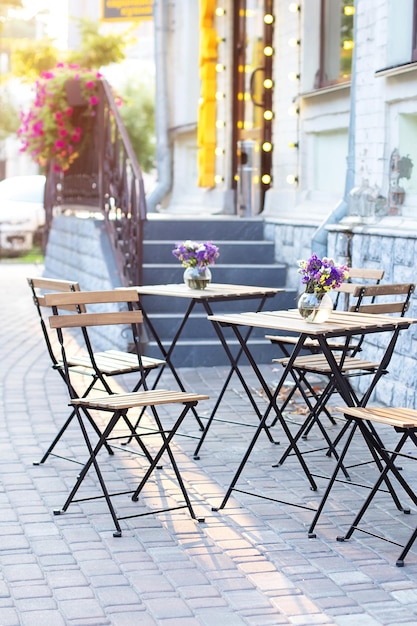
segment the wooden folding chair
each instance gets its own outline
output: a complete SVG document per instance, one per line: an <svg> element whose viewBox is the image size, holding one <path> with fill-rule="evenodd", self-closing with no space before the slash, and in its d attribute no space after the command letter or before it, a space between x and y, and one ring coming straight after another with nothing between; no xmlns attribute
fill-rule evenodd
<svg viewBox="0 0 417 626"><path fill-rule="evenodd" d="M121 536L120 520L150 514L149 512L123 517L118 517L111 501L112 496L125 494L127 492L109 493L99 463L99 452L112 435L120 421L127 426L128 432L125 436L115 432L115 438L132 437L138 445L149 465L137 487L131 491L132 500L136 501L151 475L157 467L162 456L167 455L186 504L160 509L158 512L184 508L188 508L191 517L197 520L170 445L173 438L188 412L201 400L208 399L208 396L180 391L158 390L148 390L146 382L146 370L143 364L140 345L140 326L143 320L142 312L134 308L134 304L138 302L138 292L133 289L121 289L112 291L47 294L44 302L52 308L54 315L49 318L51 328L56 329L70 398L70 404L74 409L90 456L83 468L62 509L57 514L67 510L71 502L78 502L98 498L96 496L75 500L76 495L91 467L94 466L103 495L98 497L104 497L116 528L114 536ZM114 393L110 392L97 396L95 392L80 398L74 391L74 386L71 381L73 375L70 358L66 349L67 341L62 329L80 328L91 363L95 362L95 355L87 329L100 326L109 327L116 325L130 326L140 378L141 391L126 393ZM102 434L94 447L91 442L83 418L85 409L97 411L109 415ZM124 304L128 310L105 312L86 312L75 314L66 314L61 307L112 303ZM144 429L135 429L128 412L135 408L146 408L150 410L149 418L153 420L153 427ZM163 427L161 419L157 411L157 406L169 406L177 404L183 405L179 415L170 427ZM159 440L155 450L146 445L145 441L150 438Z"/></svg>
<svg viewBox="0 0 417 626"><path fill-rule="evenodd" d="M336 296L334 302L334 310L348 310L350 306L357 303L359 299L355 295L358 286L366 286L370 284L379 285L384 275L384 269L349 268L349 280L341 284L339 288L335 289ZM290 357L292 348L297 344L298 337L289 335L271 335L269 333L266 337L271 343L279 348L285 357ZM291 401L297 390L301 392L308 407L310 404L310 397L315 395L314 388L305 380L305 386L301 388L298 385L292 388L284 402L282 409L284 411ZM320 349L318 341L313 339L307 339L304 345L304 350L312 354L320 354ZM345 344L335 340L328 343L334 351L346 350ZM323 410L332 424L335 425L335 420L325 406ZM356 343L350 347L357 349ZM304 436L306 437L308 433L307 431Z"/></svg>
<svg viewBox="0 0 417 626"><path fill-rule="evenodd" d="M68 354L68 363L72 373L90 378L87 388L81 394L85 396L100 382L107 392L111 394L110 378L117 376L135 373L140 374L136 355L129 352L117 350L108 350L99 352L95 352L93 362L86 351ZM51 336L47 317L52 312L45 302L46 293L62 293L81 292L78 282L40 277L27 278L38 315L47 350L51 360L52 368L58 372L66 384L62 359L55 349L56 337ZM39 462L33 463L36 465L43 464L50 455L57 456L73 461L67 457L53 453L55 447L75 417L75 411L73 410L63 424ZM163 360L142 356L142 364L147 374L165 363ZM79 313L86 312L86 306L82 303L76 305L72 304L60 305L61 309L68 312ZM95 421L86 408L84 413L99 437L101 433ZM137 391L141 384L140 377L132 391ZM112 448L105 443L109 454L113 454ZM78 376L77 383L78 389L80 379Z"/></svg>
<svg viewBox="0 0 417 626"><path fill-rule="evenodd" d="M394 478L411 500L413 504L417 506L417 495L414 486L407 479L408 475L414 477L415 473L405 472L403 467L398 467L398 462L417 461L415 450L417 446L417 411L413 409L388 407L372 407L368 408L356 407L344 407L338 409L344 413L347 420L354 423L352 430L359 428L372 454L382 460L383 468L379 468L378 478L347 532L344 536L338 536L337 541L343 541L348 540L356 530L399 546L403 549L396 562L397 567L402 567L406 556L417 538L417 525L412 532L407 542L403 545L384 536L375 533L375 523L370 527L365 528L358 526L377 493L386 492L380 489L381 485L389 479ZM388 450L381 444L381 440L375 433L374 424L378 425L382 424L394 429L400 436L394 450ZM397 498L393 498L398 510L404 513L410 513L409 509L401 506ZM316 521L323 508L322 504L314 520ZM342 455L344 456L350 443L348 441ZM407 444L407 452L401 452L406 444ZM409 450L408 445L414 451L414 455Z"/></svg>
<svg viewBox="0 0 417 626"><path fill-rule="evenodd" d="M291 372L296 387L305 399L307 395L306 389L313 399L306 402L310 412L305 421L303 426L297 434L297 440L308 433L314 424L318 425L328 444L328 437L319 416L326 406L332 394L338 391L329 363L323 354L309 354L297 357L294 361ZM409 283L387 284L356 286L352 295L356 299L356 303L350 306L349 310L358 313L381 315L391 314L404 316L409 307L410 299L415 289L415 284ZM375 374L380 367L381 363L357 357L362 348L364 338L361 335L353 345L351 341L338 354L341 371L348 382L360 376ZM368 400L379 379L375 378L361 399L350 383L349 386L351 395L357 405L364 405ZM308 380L310 374L322 376L328 379L323 389L318 394ZM388 366L392 356L392 350L387 350L383 366L380 370L379 377L388 372ZM346 423L330 447L333 451L345 433ZM282 464L291 451L289 446L277 465ZM288 357L274 360L284 366L288 363Z"/></svg>
<svg viewBox="0 0 417 626"><path fill-rule="evenodd" d="M349 280L341 284L340 287L334 290L336 296L334 302L334 310L348 310L353 303L354 294L358 285L365 286L372 281L372 284L379 284L384 275L384 270L380 269L354 268L349 268ZM288 346L295 346L298 340L298 336L284 335L266 335L266 337L273 344L278 346L284 355L284 357L290 357L290 352ZM317 340L309 339L304 343L304 348L314 353L320 352L320 348ZM345 345L338 342L334 342L330 344L333 350L343 350Z"/></svg>

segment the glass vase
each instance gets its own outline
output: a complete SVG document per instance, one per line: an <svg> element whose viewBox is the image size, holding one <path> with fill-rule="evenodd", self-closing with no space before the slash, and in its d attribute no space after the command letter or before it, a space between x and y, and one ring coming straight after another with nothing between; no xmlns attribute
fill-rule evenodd
<svg viewBox="0 0 417 626"><path fill-rule="evenodd" d="M184 282L188 288L196 290L204 290L208 285L211 281L212 276L209 267L206 266L202 268L194 267L187 267L184 272Z"/></svg>
<svg viewBox="0 0 417 626"><path fill-rule="evenodd" d="M332 299L328 293L319 294L315 293L304 292L300 297L298 301L298 310L300 314L307 322L320 324L328 320L333 309L333 303Z"/></svg>

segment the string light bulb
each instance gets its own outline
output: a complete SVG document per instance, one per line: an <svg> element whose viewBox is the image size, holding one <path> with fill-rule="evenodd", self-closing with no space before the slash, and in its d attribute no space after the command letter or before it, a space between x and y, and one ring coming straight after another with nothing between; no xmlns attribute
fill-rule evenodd
<svg viewBox="0 0 417 626"><path fill-rule="evenodd" d="M300 112L300 110L297 104L293 104L289 107L288 112L288 114L291 116L295 116L299 114Z"/></svg>
<svg viewBox="0 0 417 626"><path fill-rule="evenodd" d="M274 84L272 79L268 78L266 78L263 83L264 88L266 89L270 89L272 88Z"/></svg>
<svg viewBox="0 0 417 626"><path fill-rule="evenodd" d="M262 183L266 185L270 184L272 179L271 180L271 176L268 174L264 174L261 179Z"/></svg>
<svg viewBox="0 0 417 626"><path fill-rule="evenodd" d="M291 174L286 177L286 182L291 185L294 185L298 183L298 177L296 176L297 175Z"/></svg>
<svg viewBox="0 0 417 626"><path fill-rule="evenodd" d="M226 14L226 10L222 7L217 7L215 11L216 16L221 17L225 15Z"/></svg>
<svg viewBox="0 0 417 626"><path fill-rule="evenodd" d="M262 150L265 152L271 152L272 150L272 144L269 142L264 142L262 145Z"/></svg>
<svg viewBox="0 0 417 626"><path fill-rule="evenodd" d="M265 14L264 17L264 22L269 25L273 23L274 21L274 16L271 14Z"/></svg>
<svg viewBox="0 0 417 626"><path fill-rule="evenodd" d="M267 56L272 56L274 54L274 50L272 46L266 46L264 49L264 55Z"/></svg>
<svg viewBox="0 0 417 626"><path fill-rule="evenodd" d="M264 119L268 121L272 120L274 116L273 112L270 110L265 110L263 114Z"/></svg>

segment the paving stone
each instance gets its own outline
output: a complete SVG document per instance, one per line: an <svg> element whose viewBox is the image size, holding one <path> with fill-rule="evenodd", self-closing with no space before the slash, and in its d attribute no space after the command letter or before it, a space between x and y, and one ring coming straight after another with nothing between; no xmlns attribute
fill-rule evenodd
<svg viewBox="0 0 417 626"><path fill-rule="evenodd" d="M172 597L168 601L159 597L153 599L149 598L144 601L153 616L158 620L177 618L185 619L184 618L192 617L192 612L182 598Z"/></svg>
<svg viewBox="0 0 417 626"><path fill-rule="evenodd" d="M41 624L48 624L48 626L66 626L65 621L63 617L58 611L54 610L37 610L33 611L25 612L20 615L21 623L20 621L21 626L41 626Z"/></svg>
<svg viewBox="0 0 417 626"><path fill-rule="evenodd" d="M200 525L183 510L132 518L123 522L123 537L113 538L113 525L103 499L71 505L67 513L55 517L52 510L62 506L79 470L70 462L51 456L43 466L33 466L68 413L65 386L50 366L25 280L26 276L42 270L38 267L0 263L1 287L13 294L14 306L11 310L7 299L0 300L2 358L0 362L0 412L4 419L0 442L0 626L224 626L276 626L281 625L318 626L413 626L417 620L417 545L411 549L404 568L394 567L399 548L355 532L350 541L339 543L334 540L351 523L353 510L363 498L363 489L353 484L367 477L369 466L351 471L356 481L335 484L317 528L317 539L306 537L313 512L234 491L224 510L213 512L212 506L219 505L254 430L238 423L256 424L239 381L233 379L218 413L224 420L232 416L236 424L214 423L197 462L192 458L196 440L178 437L173 446L194 504L207 520ZM282 450L261 436L238 483L238 488L316 508L327 481L318 478L319 491L312 493L295 457L290 457L280 469L270 468ZM104 453L100 461L110 487L128 491L142 470L144 461L118 450L113 459ZM204 411L208 415L228 370L224 368L181 369L186 388L197 391L207 390L212 397ZM413 530L414 519L389 510L383 497L366 519L380 530L406 538ZM178 489L171 472L165 471L153 477L142 500L151 508L163 502L162 481L168 500L178 502ZM70 456L86 459L86 450L76 424L67 431L60 450ZM307 455L319 475L329 475L335 462L316 452ZM116 506L124 513L135 513L147 507L118 497ZM97 478L92 470L83 485L83 495L100 493ZM299 398L287 412L287 418L300 424L303 417ZM360 462L366 449L362 441L353 439L352 460ZM321 434L312 431L308 441L299 445L309 451L321 442ZM260 385L246 365L242 371L254 391ZM272 384L278 377L275 366L261 365ZM201 435L192 416L186 423L186 434ZM175 382L171 374L165 372L168 387ZM395 433L388 432L387 444L395 442ZM284 435L277 427L276 437L285 443ZM163 419L171 419L170 411L164 408ZM120 380L121 388L132 381Z"/></svg>
<svg viewBox="0 0 417 626"><path fill-rule="evenodd" d="M21 626L20 618L14 608L0 608L0 623L4 626Z"/></svg>

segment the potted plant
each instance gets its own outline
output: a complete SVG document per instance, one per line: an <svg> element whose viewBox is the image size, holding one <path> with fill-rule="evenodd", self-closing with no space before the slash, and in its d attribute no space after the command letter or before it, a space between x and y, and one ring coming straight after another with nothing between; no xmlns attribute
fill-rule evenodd
<svg viewBox="0 0 417 626"><path fill-rule="evenodd" d="M78 157L87 143L99 102L99 91L100 73L70 64L59 63L54 69L43 73L35 86L35 99L29 110L21 112L21 124L18 134L22 142L21 152L26 152L44 169L51 160L55 171L65 172Z"/></svg>

